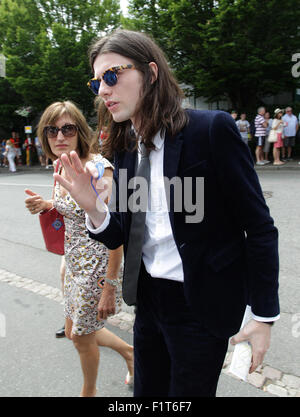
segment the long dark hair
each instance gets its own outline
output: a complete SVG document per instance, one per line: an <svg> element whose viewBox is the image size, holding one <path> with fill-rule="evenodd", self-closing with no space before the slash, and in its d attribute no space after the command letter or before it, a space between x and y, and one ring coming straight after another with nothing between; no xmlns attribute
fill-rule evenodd
<svg viewBox="0 0 300 417"><path fill-rule="evenodd" d="M148 35L138 32L118 29L111 34L107 36L94 41L89 50L90 62L92 69L95 61L98 56L106 53L115 53L128 58L133 62L137 70L142 73L143 81L143 86L136 116L139 121L139 134L143 139L147 148L152 149L154 148L152 141L156 133L161 130L166 130L172 136L176 135L186 124L188 120L187 114L182 107L182 101L184 95L172 73L163 52ZM106 111L97 99L98 109L98 118L99 128L107 125L108 137L103 145L103 153L106 157L110 158L115 151L123 151L132 148L132 141L131 124L130 120L119 123L114 122L109 111ZM150 62L155 62L158 68L158 76L155 82L151 82L153 74L149 65Z"/></svg>

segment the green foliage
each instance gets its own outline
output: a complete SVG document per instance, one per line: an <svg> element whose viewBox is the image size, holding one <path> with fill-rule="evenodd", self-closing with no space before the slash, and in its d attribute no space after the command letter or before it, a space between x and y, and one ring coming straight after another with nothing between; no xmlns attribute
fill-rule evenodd
<svg viewBox="0 0 300 417"><path fill-rule="evenodd" d="M22 126L22 118L15 113L15 110L22 105L22 97L18 95L10 84L6 78L0 78L0 122L1 120L0 126L1 130L7 132L7 135L15 128L18 126Z"/></svg>
<svg viewBox="0 0 300 417"><path fill-rule="evenodd" d="M86 86L87 81L91 76L87 53L89 45L93 39L118 26L120 21L119 0L85 0L84 4L81 0L1 0L0 7L0 49L7 58L6 65L7 80L13 89L17 91L23 103L34 108L33 117L51 103L61 99L69 99L77 103L88 117L93 113L93 97ZM0 126L5 122L0 119Z"/></svg>
<svg viewBox="0 0 300 417"><path fill-rule="evenodd" d="M291 56L299 50L299 33L300 10L297 0L218 0L129 0L129 17L120 16L119 0L31 0L0 0L0 50L6 57L6 80L0 79L0 128L16 122L15 115L10 117L14 122L9 121L9 114L14 114L14 110L22 105L34 107L32 119L49 104L59 99L71 99L90 117L93 113L93 97L86 87L87 80L92 74L88 62L87 51L92 39L119 26L144 31L152 35L164 51L180 82L190 86L196 96L203 96L211 102L227 99L232 103L232 107L246 110L255 108L265 96L287 91L293 91L298 80L291 76Z"/></svg>
<svg viewBox="0 0 300 417"><path fill-rule="evenodd" d="M286 0L282 2L278 0L179 0L175 1L165 0L148 1L131 0L129 9L132 15L132 19L127 19L126 26L151 33L164 50L180 81L193 87L196 96L204 96L211 102L226 99L230 100L233 108L246 109L256 107L263 97L293 90L297 82L291 75L291 56L299 51L300 39L299 25L300 11L298 0Z"/></svg>

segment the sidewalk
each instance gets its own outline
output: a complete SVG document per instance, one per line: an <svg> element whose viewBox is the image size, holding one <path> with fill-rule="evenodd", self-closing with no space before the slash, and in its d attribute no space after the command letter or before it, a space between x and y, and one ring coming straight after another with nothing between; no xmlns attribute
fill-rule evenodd
<svg viewBox="0 0 300 417"><path fill-rule="evenodd" d="M287 161L284 165L276 166L274 166L272 162L266 165L260 166L259 166L255 164L255 168L257 171L266 170L300 170L300 163L299 165L300 159L299 160L298 158L291 161Z"/></svg>
<svg viewBox="0 0 300 417"><path fill-rule="evenodd" d="M17 170L17 172L15 173L10 172L8 167L5 167L1 166L0 169L0 174L5 174L14 175L19 174L32 172L37 173L37 172L42 173L53 173L53 166L51 165L49 169L44 168L46 167L41 167L40 165L36 165L30 166L23 165L21 166L16 166Z"/></svg>
<svg viewBox="0 0 300 417"><path fill-rule="evenodd" d="M38 353L40 342L44 342L47 346L51 345L51 354L47 361L48 365L47 369L48 375L47 382L40 386L31 379L33 372L26 373L23 369L21 376L24 381L28 378L27 384L29 391L15 387L14 382L16 377L15 370L9 371L9 378L5 378L11 381L8 392L4 391L4 395L12 395L31 396L33 391L37 397L45 394L47 388L47 396L71 395L70 385L79 385L81 378L77 368L75 380L71 373L72 366L63 365L62 357L72 356L72 361L76 360L76 355L72 352L66 339L58 345L54 338L54 330L55 324L61 321L61 309L55 309L55 302L62 305L63 301L61 291L57 288L0 269L0 284L8 287L2 287L6 297L2 299L3 311L9 311L8 305L14 305L14 311L21 308L20 316L28 326L38 326L37 322L47 323L45 330L47 335L42 335L36 328L26 332L27 336L23 334L23 326L21 322L16 323L11 312L7 314L7 333L6 338L7 348L13 341L12 336L19 333L19 337L29 339L25 345L27 351L22 359L23 363L32 368L29 364L32 359L31 351L33 342L36 350L35 363L35 371L42 377L41 371L42 367L40 362L42 359ZM231 361L233 348L229 345L218 388L218 396L225 396L258 397L262 396L293 397L300 397L300 378L295 375L288 374L265 363L249 376L247 382L241 382L229 373L229 365ZM101 396L129 396L133 394L120 382L126 373L125 363L112 352L105 351L108 360L103 362L108 368L101 376L100 382L105 386ZM132 344L134 313L127 308L127 312L123 311L107 319L107 327ZM57 375L49 373L50 369L51 356L56 358L58 367L62 373L70 382L68 387L63 383L58 388ZM12 360L11 356L6 354L6 363ZM35 315L41 316L38 321L34 320ZM13 352L15 349L9 349L5 352ZM108 376L107 381L103 380L104 375ZM18 348L24 349L21 344ZM52 321L54 316L57 321ZM59 346L63 347L62 352Z"/></svg>

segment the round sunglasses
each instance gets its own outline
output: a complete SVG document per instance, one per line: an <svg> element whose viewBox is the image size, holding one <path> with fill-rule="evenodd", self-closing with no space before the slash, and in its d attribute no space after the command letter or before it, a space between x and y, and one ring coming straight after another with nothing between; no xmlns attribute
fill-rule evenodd
<svg viewBox="0 0 300 417"><path fill-rule="evenodd" d="M116 85L118 81L117 75L120 70L129 69L135 69L134 65L132 64L127 64L129 65L125 65L115 66L111 68L110 68L103 73L101 78L102 78L107 85L111 87L112 86ZM88 81L87 86L92 90L94 94L98 95L99 87L100 89L101 79L100 80L96 78L92 78L92 79Z"/></svg>
<svg viewBox="0 0 300 417"><path fill-rule="evenodd" d="M49 138L56 138L58 134L59 131L61 131L64 137L70 137L75 136L78 130L77 126L73 124L65 124L65 125L60 128L59 128L55 126L46 126L43 131L45 135Z"/></svg>

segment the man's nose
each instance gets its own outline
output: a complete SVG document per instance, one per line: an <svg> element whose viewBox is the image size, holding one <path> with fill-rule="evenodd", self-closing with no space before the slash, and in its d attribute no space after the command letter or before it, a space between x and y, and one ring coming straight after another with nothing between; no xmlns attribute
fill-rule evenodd
<svg viewBox="0 0 300 417"><path fill-rule="evenodd" d="M102 80L99 87L98 94L100 96L103 98L103 97L108 96L111 94L112 89L113 88L109 86L105 83L106 82Z"/></svg>

